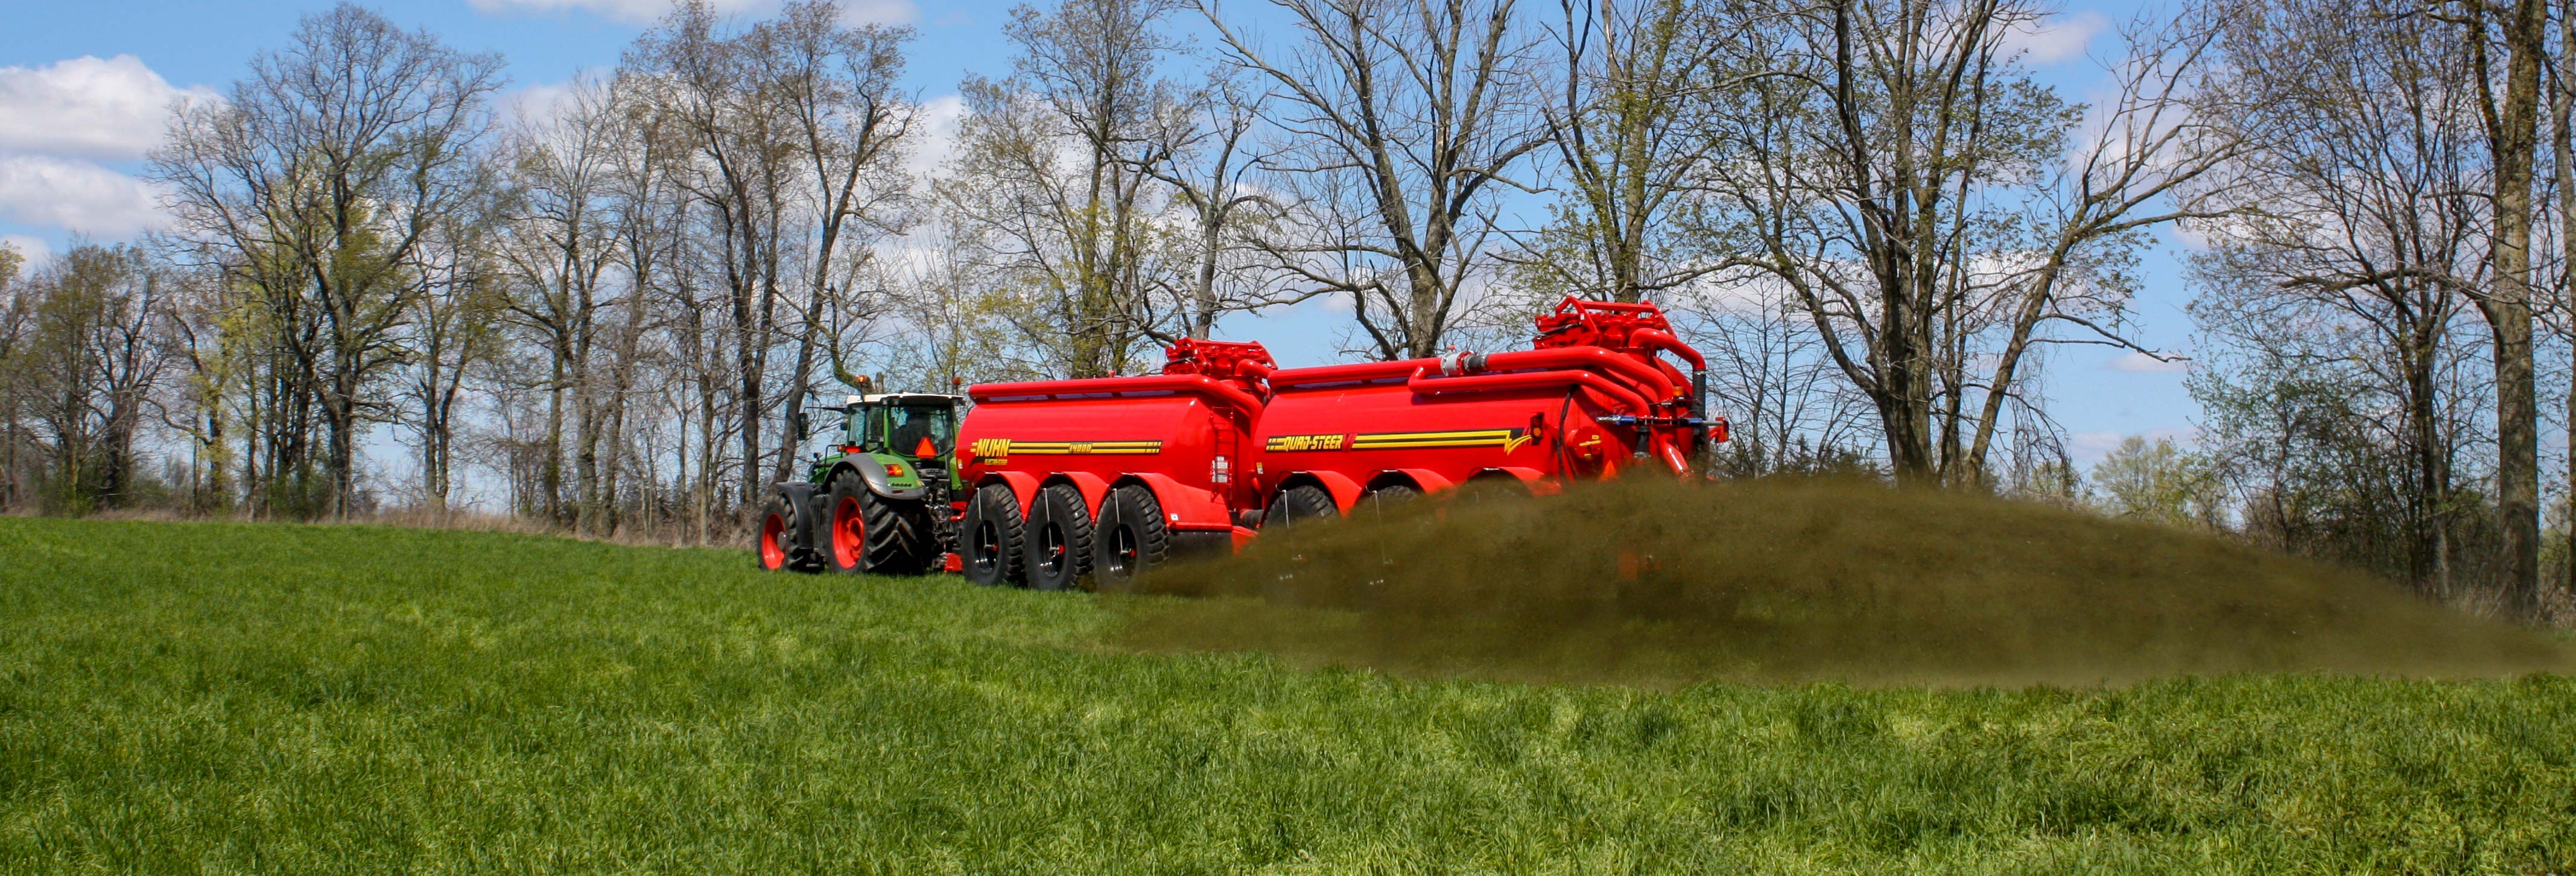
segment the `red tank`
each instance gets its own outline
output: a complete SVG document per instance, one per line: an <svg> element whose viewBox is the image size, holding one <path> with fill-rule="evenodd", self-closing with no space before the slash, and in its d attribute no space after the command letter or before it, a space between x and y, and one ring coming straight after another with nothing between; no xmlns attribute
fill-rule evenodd
<svg viewBox="0 0 2576 876"><path fill-rule="evenodd" d="M1704 360L1676 338L1655 306L1568 299L1540 320L1533 350L1279 370L1259 344L1185 340L1171 346L1161 375L982 385L969 390L976 404L959 429L958 471L971 490L959 509L958 546L963 572L979 583L1068 588L1088 576L1115 585L1181 549L1239 544L1260 528L1346 511L1364 498L1436 493L1472 483L1494 483L1551 493L1569 478L1609 478L1643 466L1686 477L1702 441L1725 441L1725 422L1703 417ZM1669 353L1691 367L1688 374L1659 355Z"/></svg>

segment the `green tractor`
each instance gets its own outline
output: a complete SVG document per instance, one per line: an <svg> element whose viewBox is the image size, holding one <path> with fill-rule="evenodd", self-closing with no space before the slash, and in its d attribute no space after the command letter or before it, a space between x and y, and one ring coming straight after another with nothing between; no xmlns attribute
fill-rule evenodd
<svg viewBox="0 0 2576 876"><path fill-rule="evenodd" d="M952 550L951 497L956 489L952 463L960 396L913 393L850 395L846 405L816 407L845 415L833 446L810 457L805 480L776 483L760 519L756 558L764 569L828 570L846 573L914 574L942 569ZM812 437L804 416L789 425L801 437Z"/></svg>

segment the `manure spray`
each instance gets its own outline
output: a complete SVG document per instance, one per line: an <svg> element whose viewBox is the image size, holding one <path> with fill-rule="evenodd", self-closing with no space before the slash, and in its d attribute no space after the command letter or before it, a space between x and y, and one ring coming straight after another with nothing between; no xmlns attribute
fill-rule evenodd
<svg viewBox="0 0 2576 876"><path fill-rule="evenodd" d="M1769 480L1698 486L1631 478L1544 497L1438 497L1382 506L1366 502L1347 520L1266 533L1238 555L1170 567L1139 581L1139 592L1196 598L1131 600L1121 642L1143 650L1263 650L1300 665L1366 666L1406 675L1675 686L1702 681L1965 685L2102 684L2186 674L2313 672L2420 677L2501 676L2576 667L2569 647L2547 633L2455 613L2367 575L2205 534L1959 492L1889 488L1871 481Z"/></svg>

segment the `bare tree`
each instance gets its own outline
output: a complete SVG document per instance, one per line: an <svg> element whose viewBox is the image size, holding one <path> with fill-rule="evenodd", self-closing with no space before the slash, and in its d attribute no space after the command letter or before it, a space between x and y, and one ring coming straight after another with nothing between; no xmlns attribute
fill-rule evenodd
<svg viewBox="0 0 2576 876"><path fill-rule="evenodd" d="M2029 77L2001 39L2014 28L2035 27L2042 9L2021 0L1982 0L1962 6L1918 0L1846 0L1786 19L1787 70L1756 81L1714 121L1741 160L1713 163L1706 226L1712 247L1795 291L1843 372L1874 403L1892 467L1905 480L1984 484L1995 437L2026 386L2019 368L2035 344L2102 344L2154 355L2124 335L2131 262L2148 229L2200 213L2166 197L2231 155L2234 147L2185 110L2217 31L2202 17L2188 16L2166 28L2128 27L2129 54L2114 70L2118 91L2090 117Z"/></svg>
<svg viewBox="0 0 2576 876"><path fill-rule="evenodd" d="M1626 303L1675 287L1724 267L1725 259L1687 259L1687 236L1674 214L1686 209L1710 161L1721 159L1729 140L1699 130L1709 107L1768 66L1767 52L1749 42L1768 39L1773 33L1746 20L1769 12L1732 2L1703 6L1672 0L1561 0L1563 18L1551 36L1563 57L1558 71L1564 80L1543 117L1566 195L1556 208L1555 221L1528 254L1515 259L1529 275L1524 284Z"/></svg>
<svg viewBox="0 0 2576 876"><path fill-rule="evenodd" d="M1172 259L1180 276L1165 281L1185 335L1210 337L1218 320L1226 314L1301 301L1307 297L1279 282L1286 278L1276 263L1262 255L1257 242L1285 224L1284 205L1253 182L1261 166L1260 120L1263 98L1229 70L1212 71L1200 88L1162 104L1153 144L1138 166L1169 187L1175 212L1184 213L1184 232L1168 235L1182 253Z"/></svg>
<svg viewBox="0 0 2576 876"><path fill-rule="evenodd" d="M784 238L795 169L793 130L762 86L768 74L740 42L718 32L717 12L702 0L690 0L634 45L627 62L656 88L651 98L692 152L691 172L679 178L708 219L716 281L722 290L722 326L698 328L698 351L732 357L723 369L704 362L701 374L728 373L733 384L727 392L706 391L705 436L726 432L735 440L739 479L725 490L736 509L756 505L771 468L761 435L771 389L771 355L781 328L781 284L788 281ZM725 333L721 354L708 344L714 331ZM681 306L696 320L700 303L693 298ZM716 410L719 395L730 402Z"/></svg>
<svg viewBox="0 0 2576 876"><path fill-rule="evenodd" d="M807 293L795 339L784 404L785 422L800 422L818 351L828 356L836 372L842 368L838 318L844 314L864 319L873 312L855 291L874 254L870 243L900 232L906 218L896 209L913 193L899 163L916 125L917 110L897 86L903 67L902 45L911 38L910 30L870 25L852 28L840 25L841 8L835 3L813 0L788 4L777 20L762 24L743 37L750 54L768 74L764 87L779 111L805 191L798 202L811 216L798 224L811 235L800 263L806 274ZM798 436L782 432L773 478L787 479Z"/></svg>
<svg viewBox="0 0 2576 876"><path fill-rule="evenodd" d="M1270 120L1289 141L1271 162L1315 219L1304 235L1263 243L1310 288L1351 295L1354 316L1373 353L1387 359L1437 355L1470 283L1486 268L1501 222L1497 201L1503 189L1530 187L1513 176L1528 155L1549 142L1542 120L1542 39L1511 0L1269 0L1290 27L1294 43L1275 54L1225 18L1218 0L1201 0L1200 7L1218 33L1227 61L1254 74L1274 90Z"/></svg>
<svg viewBox="0 0 2576 876"><path fill-rule="evenodd" d="M968 79L962 88L969 110L960 132L960 151L941 195L952 227L992 287L994 308L1019 336L1038 370L1087 377L1120 373L1155 326L1152 292L1175 270L1156 241L1163 188L1148 170L1162 165L1168 143L1155 137L1175 94L1156 70L1175 46L1158 23L1171 7L1165 0L1069 0L1049 12L1020 6L1004 31L1018 51L1008 80Z"/></svg>
<svg viewBox="0 0 2576 876"><path fill-rule="evenodd" d="M2452 535L2463 506L2454 486L2462 425L2448 417L2454 385L2446 376L2468 357L2454 325L2483 276L2489 200L2477 193L2489 160L2477 128L2477 95L2462 85L2471 73L2450 26L2416 15L2354 15L2348 3L2298 1L2242 4L2231 13L2223 82L2198 109L2215 124L2226 125L2247 150L2210 177L2211 199L2228 217L2198 225L2211 243L2193 270L2204 291L2192 312L2214 340L2277 351L2282 359L2352 357L2364 379L2354 393L2385 393L2403 412L2403 428L2390 437L2411 461L2402 507L2409 538L2404 575L2434 592L2449 593L2453 579Z"/></svg>

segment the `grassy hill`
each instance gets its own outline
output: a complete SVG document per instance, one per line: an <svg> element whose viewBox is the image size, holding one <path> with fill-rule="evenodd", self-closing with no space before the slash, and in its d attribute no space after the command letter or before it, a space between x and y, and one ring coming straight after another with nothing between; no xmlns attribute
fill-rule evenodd
<svg viewBox="0 0 2576 876"><path fill-rule="evenodd" d="M0 519L0 872L232 872L1577 873L1630 872L2568 872L2576 869L2576 682L2558 675L2448 682L2277 675L2184 678L2113 688L1927 689L1701 684L1667 692L1396 678L1368 670L1303 669L1261 654L1136 652L1122 632L1138 600L970 588L952 578L909 580L759 574L745 552L627 548L536 537L373 528Z"/></svg>

